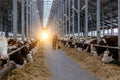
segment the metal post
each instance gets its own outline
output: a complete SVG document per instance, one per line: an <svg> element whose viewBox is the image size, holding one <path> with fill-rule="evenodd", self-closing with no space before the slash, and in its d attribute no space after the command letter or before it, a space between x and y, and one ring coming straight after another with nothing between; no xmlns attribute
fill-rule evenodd
<svg viewBox="0 0 120 80"><path fill-rule="evenodd" d="M80 36L82 36L82 18L81 16L80 27Z"/></svg>
<svg viewBox="0 0 120 80"><path fill-rule="evenodd" d="M78 0L78 38L80 35L80 0Z"/></svg>
<svg viewBox="0 0 120 80"><path fill-rule="evenodd" d="M69 12L68 10L69 14L69 28L68 33L69 31L69 36L70 38L70 33L71 29L70 31L71 23L71 0L67 0L69 1Z"/></svg>
<svg viewBox="0 0 120 80"><path fill-rule="evenodd" d="M18 20L17 13L17 0L13 0L13 38L16 39L17 39L17 26L18 28L17 21Z"/></svg>
<svg viewBox="0 0 120 80"><path fill-rule="evenodd" d="M25 16L24 11L25 7L24 6L25 3L24 0L22 0L22 4L21 9L22 10L21 13L22 17L21 21L22 29L22 40L24 40L25 34L25 18L24 14Z"/></svg>
<svg viewBox="0 0 120 80"><path fill-rule="evenodd" d="M32 21L31 19L32 22L31 23L31 38L33 38L33 33L34 35L33 31L34 19L34 1L32 0L31 9L32 7L31 14L32 14L31 17Z"/></svg>
<svg viewBox="0 0 120 80"><path fill-rule="evenodd" d="M64 23L65 25L64 14L64 7L65 5L64 0L62 0L62 4L63 4L62 8L63 16L63 37L65 34L65 28Z"/></svg>
<svg viewBox="0 0 120 80"><path fill-rule="evenodd" d="M118 0L118 47L120 47L120 0ZM118 50L119 56L119 61L120 59L120 50Z"/></svg>
<svg viewBox="0 0 120 80"><path fill-rule="evenodd" d="M74 27L75 22L74 24L74 18L75 14L74 10L73 6L74 8L74 0L72 0L72 33L74 38L75 34L74 36L75 29L74 31L75 25Z"/></svg>
<svg viewBox="0 0 120 80"><path fill-rule="evenodd" d="M29 19L28 22L28 34L30 40L30 33L31 21L31 4L30 6L31 0L28 0L29 9L28 7L29 14L28 19Z"/></svg>
<svg viewBox="0 0 120 80"><path fill-rule="evenodd" d="M103 37L105 34L104 26L105 26L104 20L105 22L104 17L104 7L102 7L102 14L103 18L102 16L103 24L102 22L103 26L102 28L103 30Z"/></svg>
<svg viewBox="0 0 120 80"><path fill-rule="evenodd" d="M63 37L63 29L62 25L63 27L62 22L62 7L63 3L62 5L62 0L61 1L61 9L59 10L61 10L60 14L60 18L61 26L61 37Z"/></svg>
<svg viewBox="0 0 120 80"><path fill-rule="evenodd" d="M113 13L112 6L112 1L110 0L110 14L111 26L111 35L113 35L113 14L112 11Z"/></svg>
<svg viewBox="0 0 120 80"><path fill-rule="evenodd" d="M26 0L26 33L27 41L29 36L28 37L29 32L28 34L29 31L28 26L28 18L29 20L28 15L29 15L28 11L29 13L28 8L28 0Z"/></svg>
<svg viewBox="0 0 120 80"><path fill-rule="evenodd" d="M61 14L62 10L61 12L61 7L60 5L59 17L59 22L60 26L59 27L60 31L59 29L60 33L59 31L60 37L62 36L61 33L61 26L62 28L61 21Z"/></svg>
<svg viewBox="0 0 120 80"><path fill-rule="evenodd" d="M64 14L65 18L65 34L67 38L67 0L65 0L65 6L64 4L65 12Z"/></svg>
<svg viewBox="0 0 120 80"><path fill-rule="evenodd" d="M0 8L0 31L1 31L0 35L2 38L2 29L3 21L2 16L3 18L3 13L1 9L1 6ZM2 1L0 0L0 4L2 7Z"/></svg>
<svg viewBox="0 0 120 80"><path fill-rule="evenodd" d="M87 39L88 35L88 0L85 0L85 35L84 35Z"/></svg>
<svg viewBox="0 0 120 80"><path fill-rule="evenodd" d="M81 27L80 28L81 32L81 36L83 36L83 17L81 17Z"/></svg>
<svg viewBox="0 0 120 80"><path fill-rule="evenodd" d="M32 6L31 2L33 1L30 0L30 21L29 34L31 39L31 34L32 34L31 30L32 24Z"/></svg>
<svg viewBox="0 0 120 80"><path fill-rule="evenodd" d="M97 45L99 43L100 39L100 0L97 0Z"/></svg>

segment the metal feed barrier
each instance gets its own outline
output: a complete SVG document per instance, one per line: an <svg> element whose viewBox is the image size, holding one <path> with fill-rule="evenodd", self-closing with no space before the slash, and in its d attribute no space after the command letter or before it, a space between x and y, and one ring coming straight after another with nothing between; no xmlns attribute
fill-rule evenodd
<svg viewBox="0 0 120 80"><path fill-rule="evenodd" d="M120 49L120 47L115 47L102 45L92 44L95 46L107 48L116 49Z"/></svg>

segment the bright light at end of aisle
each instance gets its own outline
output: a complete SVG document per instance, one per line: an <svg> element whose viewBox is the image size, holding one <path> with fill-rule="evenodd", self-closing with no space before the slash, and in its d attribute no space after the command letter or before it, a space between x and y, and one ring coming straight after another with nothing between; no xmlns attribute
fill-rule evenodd
<svg viewBox="0 0 120 80"><path fill-rule="evenodd" d="M41 36L43 40L47 40L49 36L48 32L42 32Z"/></svg>

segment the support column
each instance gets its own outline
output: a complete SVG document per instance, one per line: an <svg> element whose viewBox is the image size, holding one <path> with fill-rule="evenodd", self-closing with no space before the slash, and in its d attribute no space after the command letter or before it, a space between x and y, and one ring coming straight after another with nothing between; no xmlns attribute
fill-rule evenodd
<svg viewBox="0 0 120 80"><path fill-rule="evenodd" d="M104 7L102 7L102 14L103 18L102 16L103 24L102 22L103 26L102 28L103 30L103 37L105 35L105 31L104 28L105 24L104 20L105 22L104 17Z"/></svg>
<svg viewBox="0 0 120 80"><path fill-rule="evenodd" d="M17 0L13 0L13 38L16 39L17 39L17 31L18 33L17 29L18 25L17 24L18 17L17 16Z"/></svg>
<svg viewBox="0 0 120 80"><path fill-rule="evenodd" d="M67 0L65 0L65 31L66 37L68 33L66 32L68 32L67 29Z"/></svg>
<svg viewBox="0 0 120 80"><path fill-rule="evenodd" d="M120 49L120 0L118 0L118 46ZM119 56L119 61L120 59L120 50L118 50Z"/></svg>
<svg viewBox="0 0 120 80"><path fill-rule="evenodd" d="M36 1L32 0L31 9L32 7L31 14L31 20L32 18L31 22L32 20L31 24L32 22L31 27L31 38L35 37L34 36L33 30L34 22L34 11L35 13L34 6L35 2Z"/></svg>
<svg viewBox="0 0 120 80"><path fill-rule="evenodd" d="M88 0L85 0L85 35L84 35L87 39L88 35Z"/></svg>
<svg viewBox="0 0 120 80"><path fill-rule="evenodd" d="M113 35L113 14L112 5L112 1L110 0L110 14L111 26L111 35Z"/></svg>
<svg viewBox="0 0 120 80"><path fill-rule="evenodd" d="M97 45L99 43L100 39L100 0L97 0Z"/></svg>
<svg viewBox="0 0 120 80"><path fill-rule="evenodd" d="M28 0L26 0L26 36L28 41L29 35L28 37L29 31L28 25L29 27L28 22L29 17L28 19L29 12L28 8L29 4L28 6Z"/></svg>
<svg viewBox="0 0 120 80"><path fill-rule="evenodd" d="M64 6L62 6L63 18L63 37L65 34L65 28L64 23L65 25L64 13L64 7L65 5L64 0L62 0L62 5Z"/></svg>
<svg viewBox="0 0 120 80"><path fill-rule="evenodd" d="M68 33L69 31L69 38L70 36L71 31L70 33L71 30L70 28L71 26L71 0L67 0L69 1L69 12L68 10L69 14L69 28Z"/></svg>
<svg viewBox="0 0 120 80"><path fill-rule="evenodd" d="M22 0L21 11L22 19L21 19L22 31L22 40L24 40L25 36L25 16L23 15L25 15L24 11L25 13L24 9L25 10L24 4L25 4L24 0Z"/></svg>
<svg viewBox="0 0 120 80"><path fill-rule="evenodd" d="M30 24L29 31L30 39L32 37L31 33L32 35L32 29L31 31L32 25L32 0L30 0L30 5L29 3L30 7Z"/></svg>
<svg viewBox="0 0 120 80"><path fill-rule="evenodd" d="M1 7L0 8L0 31L1 31L0 35L2 38L2 29L3 21L2 16L3 18L3 13ZM0 4L2 7L2 1L0 0Z"/></svg>
<svg viewBox="0 0 120 80"><path fill-rule="evenodd" d="M63 37L63 23L62 18L63 10L62 12L63 8L62 10L63 5L61 0L61 9L60 16L61 28L60 26L61 33L61 37Z"/></svg>
<svg viewBox="0 0 120 80"><path fill-rule="evenodd" d="M85 36L83 34L83 25L84 27L83 23L84 19L83 21L83 17L81 17L81 28L80 26L81 33L81 37Z"/></svg>
<svg viewBox="0 0 120 80"><path fill-rule="evenodd" d="M80 20L80 0L78 0L78 37L80 37L80 23L81 25Z"/></svg>
<svg viewBox="0 0 120 80"><path fill-rule="evenodd" d="M75 31L74 28L75 28L74 23L75 25L74 18L75 14L74 10L73 6L74 8L74 0L72 0L72 33L74 38L75 34L74 36Z"/></svg>

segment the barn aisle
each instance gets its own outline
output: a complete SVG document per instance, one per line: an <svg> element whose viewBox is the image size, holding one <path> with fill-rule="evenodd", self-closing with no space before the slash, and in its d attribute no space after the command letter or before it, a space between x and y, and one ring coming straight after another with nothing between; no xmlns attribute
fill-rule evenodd
<svg viewBox="0 0 120 80"><path fill-rule="evenodd" d="M94 77L90 74L88 73L79 66L79 64L78 64L70 58L67 56L66 56L64 52L58 49L57 50L53 50L51 49L51 45L49 44L48 43L45 47L45 51L47 58L47 62L46 60L47 65L50 69L52 77L51 75L51 78L48 80L100 80Z"/></svg>

